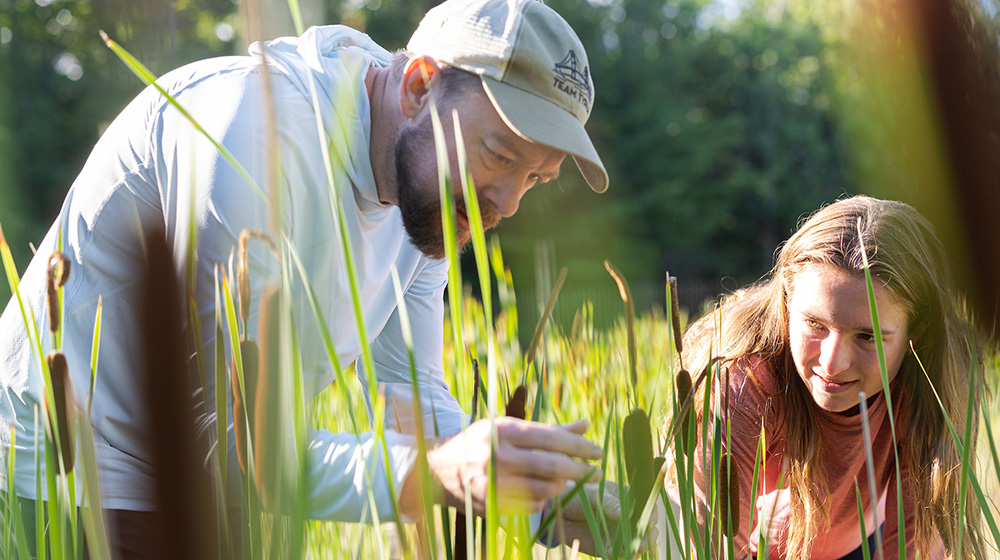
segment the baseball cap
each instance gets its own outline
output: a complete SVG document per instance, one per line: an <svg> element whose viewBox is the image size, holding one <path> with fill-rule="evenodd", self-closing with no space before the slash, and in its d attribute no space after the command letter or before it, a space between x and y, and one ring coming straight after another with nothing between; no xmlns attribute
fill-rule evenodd
<svg viewBox="0 0 1000 560"><path fill-rule="evenodd" d="M517 134L531 141L558 149L572 155L584 177L595 192L605 192L608 184L607 172L584 128L594 102L594 87L585 50L576 34L562 17L539 0L449 0L428 11L407 45L409 52L430 56L439 62L480 76L490 100L507 125Z"/></svg>

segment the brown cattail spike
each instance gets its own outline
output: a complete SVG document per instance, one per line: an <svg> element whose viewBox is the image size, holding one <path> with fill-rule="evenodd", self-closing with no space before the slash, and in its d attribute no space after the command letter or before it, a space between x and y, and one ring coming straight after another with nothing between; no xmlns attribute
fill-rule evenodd
<svg viewBox="0 0 1000 560"><path fill-rule="evenodd" d="M671 302L671 316L673 336L675 348L678 354L682 353L683 346L682 341L682 336L679 307L679 303L677 288L677 277L669 277L669 281Z"/></svg>
<svg viewBox="0 0 1000 560"><path fill-rule="evenodd" d="M68 258L60 252L56 251L49 256L46 270L47 304L50 332L56 333L60 326L60 308L58 294L58 289L64 285L68 279L70 270L70 262Z"/></svg>
<svg viewBox="0 0 1000 560"><path fill-rule="evenodd" d="M252 239L260 239L266 242L271 250L276 251L270 240L263 232L257 230L243 229L240 234L238 243L237 288L238 307L241 320L244 324L244 329L249 319L251 298L250 294L249 255L249 244Z"/></svg>
<svg viewBox="0 0 1000 560"><path fill-rule="evenodd" d="M60 352L50 352L46 358L50 374L52 400L56 410L48 410L50 422L54 429L53 441L58 441L58 452L67 474L72 471L74 465L75 445L75 436L72 428L74 424L74 403L71 383L69 378L67 362L65 356Z"/></svg>
<svg viewBox="0 0 1000 560"><path fill-rule="evenodd" d="M507 403L505 410L505 416L514 417L522 420L526 418L526 405L527 389L523 384L517 386L514 392Z"/></svg>
<svg viewBox="0 0 1000 560"><path fill-rule="evenodd" d="M737 466L729 453L724 453L721 457L717 473L718 477L719 499L719 516L723 533L729 538L739 534L740 517L740 494L738 472Z"/></svg>
<svg viewBox="0 0 1000 560"><path fill-rule="evenodd" d="M685 407L685 403L689 398L692 387L692 380L689 372L684 369L680 369L675 376L675 392L679 415L675 422L680 421L680 430L682 441L686 451L689 437L689 431L691 420L690 407Z"/></svg>

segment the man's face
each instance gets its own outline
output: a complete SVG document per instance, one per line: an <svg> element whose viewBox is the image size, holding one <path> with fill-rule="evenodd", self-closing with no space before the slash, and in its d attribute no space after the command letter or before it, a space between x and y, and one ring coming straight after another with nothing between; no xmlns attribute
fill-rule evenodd
<svg viewBox="0 0 1000 560"><path fill-rule="evenodd" d="M442 99L438 103L451 165L452 194L456 210L457 246L461 249L471 238L456 155L452 109L458 112L468 160L467 165L477 192L484 228L489 229L496 226L502 217L513 216L524 193L538 182L546 182L556 177L566 153L522 139L506 125L482 89L473 92L459 91ZM437 163L429 103L424 108L414 124L401 131L395 146L395 155L399 204L405 228L413 243L422 253L435 258L444 258L445 252L442 231Z"/></svg>

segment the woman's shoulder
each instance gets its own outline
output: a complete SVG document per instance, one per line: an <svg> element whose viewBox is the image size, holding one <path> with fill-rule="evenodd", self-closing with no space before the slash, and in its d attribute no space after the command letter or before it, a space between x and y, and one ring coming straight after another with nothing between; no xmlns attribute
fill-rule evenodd
<svg viewBox="0 0 1000 560"><path fill-rule="evenodd" d="M772 397L784 391L771 361L757 354L751 354L742 356L732 361L729 367L729 382L730 390L749 396L756 395L763 397Z"/></svg>
<svg viewBox="0 0 1000 560"><path fill-rule="evenodd" d="M721 395L723 402L729 402L729 416L736 424L744 420L758 426L763 422L773 428L777 427L779 421L778 404L784 389L775 373L774 365L762 356L756 355L745 355L731 362L728 368L728 374L723 371L723 383L719 385L726 386L724 381L728 376L728 395Z"/></svg>

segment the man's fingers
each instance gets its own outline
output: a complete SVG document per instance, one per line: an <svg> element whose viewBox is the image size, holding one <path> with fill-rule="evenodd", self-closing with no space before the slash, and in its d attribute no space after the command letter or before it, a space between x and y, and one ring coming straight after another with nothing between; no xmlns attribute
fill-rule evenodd
<svg viewBox="0 0 1000 560"><path fill-rule="evenodd" d="M500 490L498 494L500 509L507 513L538 513L547 501L561 494L566 488L566 481L552 480L543 480L518 476L500 476L497 483Z"/></svg>
<svg viewBox="0 0 1000 560"><path fill-rule="evenodd" d="M586 460L597 460L603 457L603 449L587 439L569 429L513 419L504 418L502 423L498 420L498 434L502 443L522 448L543 450L560 453Z"/></svg>
<svg viewBox="0 0 1000 560"><path fill-rule="evenodd" d="M499 466L502 471L531 478L559 480L581 480L588 476L596 467L588 463L580 462L564 454L538 450L531 451L515 448L510 448L498 456Z"/></svg>
<svg viewBox="0 0 1000 560"><path fill-rule="evenodd" d="M612 482L606 482L603 497L601 496L599 483L586 483L584 491L585 495L591 505L591 509L596 510L602 503L604 516L607 520L617 522L621 517L621 507L617 492L617 485ZM566 519L574 521L585 521L586 518L581 500L584 498L584 494L579 494L563 508L563 515ZM573 490L572 486L567 489L568 493Z"/></svg>
<svg viewBox="0 0 1000 560"><path fill-rule="evenodd" d="M574 422L569 423L556 426L562 429L576 434L581 435L585 433L589 426L589 422L585 419L581 419Z"/></svg>

